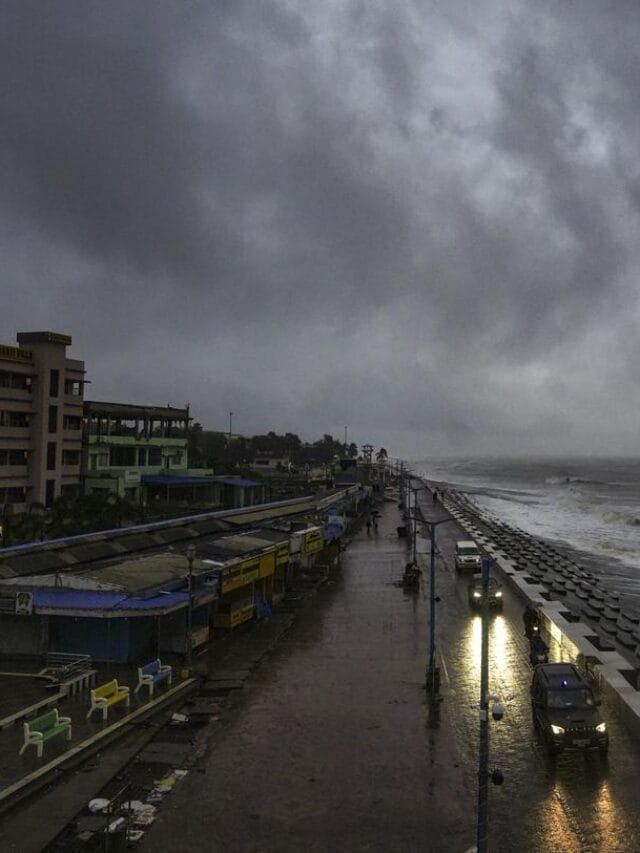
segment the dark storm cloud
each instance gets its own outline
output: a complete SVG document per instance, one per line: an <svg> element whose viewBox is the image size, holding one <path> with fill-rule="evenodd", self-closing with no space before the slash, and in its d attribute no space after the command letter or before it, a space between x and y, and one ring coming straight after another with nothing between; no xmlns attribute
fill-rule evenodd
<svg viewBox="0 0 640 853"><path fill-rule="evenodd" d="M17 328L53 327L70 333L94 380L92 396L145 402L190 401L197 419L223 429L229 409L238 413L238 429L258 431L274 428L316 436L351 423L355 440L399 445L395 452L549 449L606 449L632 440L622 424L638 401L632 381L637 349L619 339L620 323L636 316L637 221L640 192L639 13L634 4L465 2L433 4L250 2L68 2L5 2L0 9L0 71L2 75L0 229L7 287L14 289L13 316L3 316L3 338L9 341ZM618 404L620 420L608 423L599 413Z"/></svg>
<svg viewBox="0 0 640 853"><path fill-rule="evenodd" d="M172 53L187 22L183 17L187 4L155 4L154 15L145 14L144 4L67 3L62 4L30 3L3 4L0 70L6 87L3 102L2 160L5 165L5 202L27 211L39 227L91 254L114 261L122 259L147 272L156 269L202 274L209 264L206 242L215 244L220 225L210 234L193 198L208 140L194 113L173 94L171 85Z"/></svg>

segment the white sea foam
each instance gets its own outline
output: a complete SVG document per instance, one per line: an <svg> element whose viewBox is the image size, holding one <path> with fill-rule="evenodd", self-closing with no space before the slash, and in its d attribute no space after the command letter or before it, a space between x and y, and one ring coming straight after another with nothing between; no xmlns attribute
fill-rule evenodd
<svg viewBox="0 0 640 853"><path fill-rule="evenodd" d="M551 459L525 460L478 459L474 460L434 460L416 465L427 478L447 482L468 493L471 499L498 518L533 535L564 542L598 560L605 570L624 569L625 573L640 580L640 512L640 460L606 459L566 460Z"/></svg>

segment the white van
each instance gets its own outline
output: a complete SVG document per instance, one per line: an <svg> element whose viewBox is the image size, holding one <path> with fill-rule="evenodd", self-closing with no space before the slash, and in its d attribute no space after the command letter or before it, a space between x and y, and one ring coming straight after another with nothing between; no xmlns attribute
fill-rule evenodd
<svg viewBox="0 0 640 853"><path fill-rule="evenodd" d="M470 570L474 573L480 571L481 561L481 554L476 543L472 540L462 540L456 542L455 551L455 567L458 572Z"/></svg>

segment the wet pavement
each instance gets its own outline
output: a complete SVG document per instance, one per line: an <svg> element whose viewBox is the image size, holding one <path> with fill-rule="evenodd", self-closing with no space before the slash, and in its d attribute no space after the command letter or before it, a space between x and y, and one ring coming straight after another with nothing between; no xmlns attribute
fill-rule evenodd
<svg viewBox="0 0 640 853"><path fill-rule="evenodd" d="M468 847L474 839L474 790L464 775L456 749L456 731L448 714L429 713L424 686L427 641L424 596L413 597L397 587L406 559L406 540L397 539L398 509L387 503L377 534L359 534L342 557L342 572L334 584L324 586L303 618L280 642L274 655L260 667L236 720L207 746L196 773L185 779L144 839L143 849L164 850L169 838L189 850L423 850L460 851Z"/></svg>
<svg viewBox="0 0 640 853"><path fill-rule="evenodd" d="M480 619L468 611L466 578L456 575L452 560L454 541L462 535L456 523L438 525L437 538L441 553L436 562L438 660L442 668L441 704L429 706L424 693L428 585L415 597L396 586L407 556L406 541L397 539L398 509L386 503L378 538L360 533L343 556L340 580L320 592L313 610L280 642L276 653L259 668L233 723L207 741L194 773L182 783L141 844L144 850L169 850L168 839L186 849L246 851L339 850L465 851L475 844L476 824ZM568 754L550 760L532 727L529 691L531 673L522 626L523 602L505 589L504 612L492 617L490 629L490 692L499 694L506 708L503 721L491 724L490 770L498 766L506 776L503 787L489 787L489 849L512 851L640 851L640 816L637 809L637 775L640 764L640 744L625 730L612 708L602 706L612 738L608 761L592 754ZM427 501L424 514L439 520L445 513Z"/></svg>

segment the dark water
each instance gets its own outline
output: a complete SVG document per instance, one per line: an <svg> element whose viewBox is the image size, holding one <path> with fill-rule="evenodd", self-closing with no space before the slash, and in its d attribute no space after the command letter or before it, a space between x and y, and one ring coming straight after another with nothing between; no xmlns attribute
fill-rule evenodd
<svg viewBox="0 0 640 853"><path fill-rule="evenodd" d="M478 505L509 524L539 537L564 543L582 553L590 566L615 577L622 591L640 594L640 460L624 458L539 458L517 459L489 458L428 459L415 462L412 468L430 480L445 482L466 493Z"/></svg>

